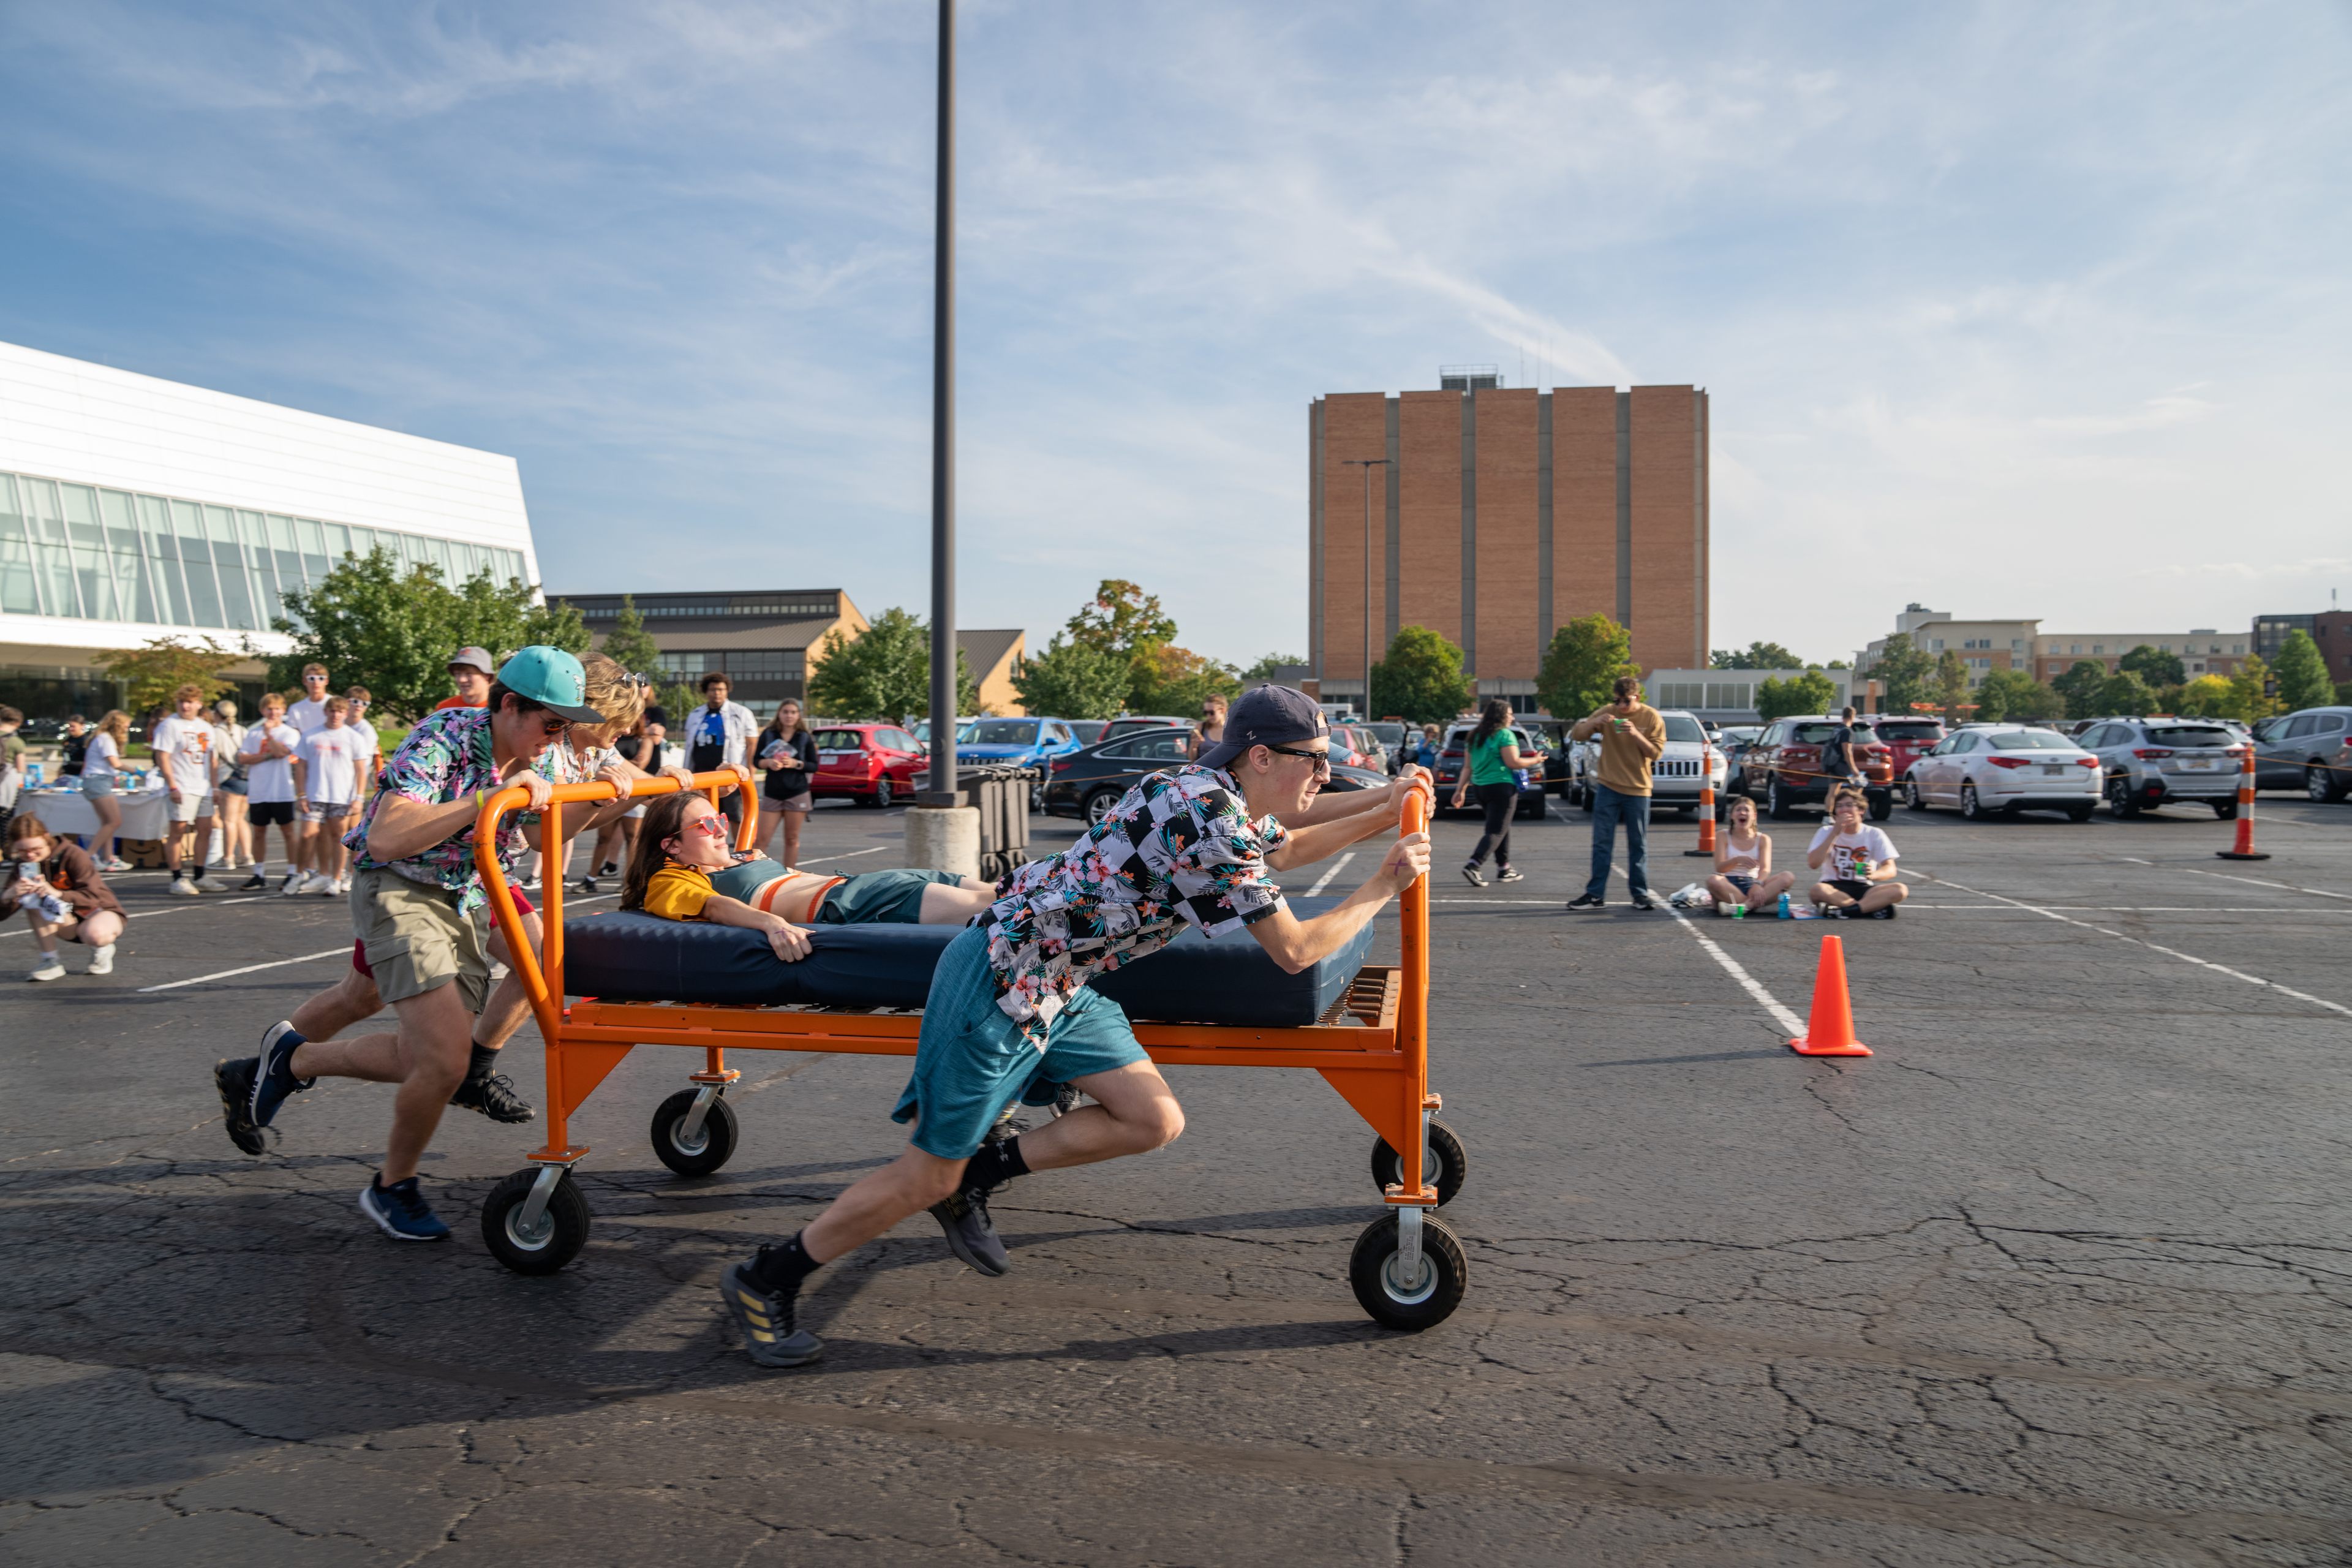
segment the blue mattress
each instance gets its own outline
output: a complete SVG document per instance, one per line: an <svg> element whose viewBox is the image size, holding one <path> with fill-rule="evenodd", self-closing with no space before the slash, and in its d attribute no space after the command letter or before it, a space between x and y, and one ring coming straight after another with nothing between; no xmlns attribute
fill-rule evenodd
<svg viewBox="0 0 2352 1568"><path fill-rule="evenodd" d="M737 927L667 921L638 913L611 911L565 920L565 988L572 994L607 999L744 1005L803 1004L842 1007L923 1006L937 958L962 928L940 925L817 926L810 956L792 964L776 960L763 935ZM1315 1022L1340 999L1369 956L1377 921L1328 958L1294 975L1284 973L1245 931L1234 931L1211 942L1189 928L1168 946L1096 982L1096 988L1139 1020L1289 1027ZM1292 900L1293 910L1302 919L1334 906L1336 900Z"/></svg>

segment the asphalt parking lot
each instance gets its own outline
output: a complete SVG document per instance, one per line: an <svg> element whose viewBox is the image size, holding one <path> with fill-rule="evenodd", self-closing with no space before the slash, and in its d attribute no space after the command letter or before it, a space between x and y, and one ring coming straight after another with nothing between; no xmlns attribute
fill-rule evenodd
<svg viewBox="0 0 2352 1568"><path fill-rule="evenodd" d="M901 1061L834 1055L741 1060L744 1147L718 1176L681 1182L653 1160L645 1119L691 1068L685 1052L640 1049L574 1121L598 1228L581 1259L555 1278L512 1276L482 1250L473 1209L536 1139L455 1111L425 1170L455 1245L395 1247L354 1212L389 1110L380 1087L330 1083L291 1103L273 1157L246 1160L224 1138L208 1069L337 973L349 927L338 900L168 900L155 874L122 881L132 920L114 976L26 986L29 938L0 936L1 1557L34 1564L780 1563L2340 1563L2352 1561L2352 811L2270 795L2261 803L2262 863L2216 860L2232 829L2200 809L2124 823L1893 818L1914 896L1895 922L1748 922L1633 912L1563 913L1585 870L1582 816L1518 826L1523 883L1475 890L1455 875L1475 825L1439 825L1432 1076L1473 1161L1466 1191L1445 1213L1472 1259L1464 1310L1417 1338L1376 1330L1348 1292L1348 1247L1376 1209L1362 1123L1307 1074L1176 1068L1191 1129L1159 1155L1018 1181L995 1205L1016 1272L990 1281L956 1266L926 1220L819 1278L807 1310L831 1353L809 1372L756 1372L713 1310L718 1270L894 1153ZM1867 1060L1800 1060L1782 1048L1827 931L1843 939ZM846 869L896 863L898 815L824 809L803 853ZM1693 826L1664 824L1652 840L1659 893L1697 875ZM1784 866L1800 861L1811 820L1768 825ZM510 1070L535 1100L541 1073L526 1033ZM1073 824L1037 819L1041 848L1067 841Z"/></svg>

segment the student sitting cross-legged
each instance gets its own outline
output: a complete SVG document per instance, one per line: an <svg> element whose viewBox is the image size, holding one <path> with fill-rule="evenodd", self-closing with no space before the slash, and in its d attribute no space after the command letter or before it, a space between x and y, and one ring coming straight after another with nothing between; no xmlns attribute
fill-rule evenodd
<svg viewBox="0 0 2352 1568"><path fill-rule="evenodd" d="M1734 905L1744 904L1750 914L1774 910L1778 898L1796 886L1794 874L1772 869L1772 839L1759 830L1755 803L1750 797L1735 795L1727 805L1724 834L1718 838L1715 855L1715 872L1706 882L1718 913L1729 913Z"/></svg>
<svg viewBox="0 0 2352 1568"><path fill-rule="evenodd" d="M1885 832L1866 823L1864 796L1861 790L1842 788L1832 795L1830 821L1819 829L1809 848L1806 864L1821 875L1809 895L1825 917L1894 919L1896 906L1907 897L1907 888L1895 879L1897 852Z"/></svg>

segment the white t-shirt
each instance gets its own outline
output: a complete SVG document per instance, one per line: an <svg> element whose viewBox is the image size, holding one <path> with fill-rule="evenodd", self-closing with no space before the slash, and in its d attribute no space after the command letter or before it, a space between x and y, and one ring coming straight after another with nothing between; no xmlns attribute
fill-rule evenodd
<svg viewBox="0 0 2352 1568"><path fill-rule="evenodd" d="M286 722L297 730L299 735L306 736L325 726L325 712L323 701L314 701L306 698L291 704L286 712Z"/></svg>
<svg viewBox="0 0 2352 1568"><path fill-rule="evenodd" d="M313 804L348 804L356 800L360 774L373 757L373 747L362 752L361 738L347 726L323 727L302 736L295 755L306 765L302 796Z"/></svg>
<svg viewBox="0 0 2352 1568"><path fill-rule="evenodd" d="M1885 832L1875 826L1866 826L1855 834L1839 836L1833 823L1822 826L1808 846L1808 858L1825 842L1832 842L1830 855L1819 872L1822 880L1867 880L1856 868L1856 860L1866 858L1875 866L1895 862L1899 855Z"/></svg>
<svg viewBox="0 0 2352 1568"><path fill-rule="evenodd" d="M250 765L248 772L248 801L258 804L291 803L295 798L289 755L263 761ZM277 742L291 752L298 747L302 737L289 725L282 723L256 725L248 731L247 751L259 751L259 741L265 737Z"/></svg>
<svg viewBox="0 0 2352 1568"><path fill-rule="evenodd" d="M352 730L362 740L363 763L371 763L379 747L379 739L376 729L362 720L347 719L346 727Z"/></svg>
<svg viewBox="0 0 2352 1568"><path fill-rule="evenodd" d="M172 787L184 796L202 796L212 792L215 733L212 724L203 720L184 720L175 715L161 721L154 732L152 746L157 758L168 760Z"/></svg>
<svg viewBox="0 0 2352 1568"><path fill-rule="evenodd" d="M87 777L94 773L111 777L115 773L120 752L116 743L110 735L101 731L92 731L86 750L82 776Z"/></svg>

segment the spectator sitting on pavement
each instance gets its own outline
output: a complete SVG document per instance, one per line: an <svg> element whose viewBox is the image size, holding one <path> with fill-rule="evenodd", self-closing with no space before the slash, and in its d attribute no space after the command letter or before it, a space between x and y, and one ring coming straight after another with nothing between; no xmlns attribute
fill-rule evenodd
<svg viewBox="0 0 2352 1568"><path fill-rule="evenodd" d="M1474 786L1484 818L1484 831L1461 870L1472 886L1487 886L1481 868L1489 851L1494 854L1499 883L1523 880L1523 875L1509 864L1510 823L1521 793L1517 774L1521 770L1540 771L1542 755L1518 752L1510 705L1499 699L1487 701L1476 728L1466 742L1465 765L1450 804L1461 810Z"/></svg>
<svg viewBox="0 0 2352 1568"><path fill-rule="evenodd" d="M1718 913L1727 913L1731 906L1743 903L1751 913L1775 909L1778 898L1796 886L1794 874L1772 870L1772 840L1759 830L1755 801L1747 795L1732 796L1727 810L1724 834L1718 838L1715 853L1715 872L1706 882Z"/></svg>
<svg viewBox="0 0 2352 1568"><path fill-rule="evenodd" d="M1865 795L1858 789L1839 789L1832 800L1832 820L1820 827L1808 849L1807 865L1822 875L1809 892L1825 917L1894 919L1896 906L1907 897L1907 888L1896 879L1897 850L1883 830L1867 823Z"/></svg>
<svg viewBox="0 0 2352 1568"><path fill-rule="evenodd" d="M1664 727L1661 714L1641 700L1639 679L1628 675L1614 680L1612 703L1579 721L1570 732L1572 742L1601 736L1601 759L1593 784L1591 870L1585 891L1568 904L1570 910L1603 908L1617 826L1622 820L1625 829L1632 907L1645 910L1654 909L1646 880L1646 837L1654 761L1664 752Z"/></svg>
<svg viewBox="0 0 2352 1568"><path fill-rule="evenodd" d="M58 979L66 973L56 948L58 938L86 944L93 950L89 973L103 975L112 972L116 941L124 928L125 914L87 851L50 832L39 817L27 811L14 817L7 829L5 882L0 882L0 912L21 909L41 948L29 979L37 983Z"/></svg>

